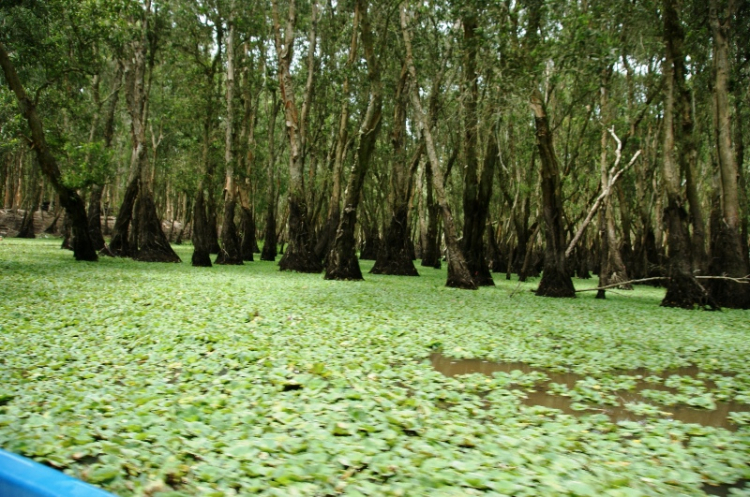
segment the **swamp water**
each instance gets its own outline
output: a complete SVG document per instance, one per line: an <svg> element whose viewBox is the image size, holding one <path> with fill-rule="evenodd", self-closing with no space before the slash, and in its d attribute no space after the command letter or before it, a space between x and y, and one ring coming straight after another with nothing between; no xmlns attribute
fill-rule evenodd
<svg viewBox="0 0 750 497"><path fill-rule="evenodd" d="M675 389L660 383L646 382L643 378L650 376L658 376L665 380L673 376L687 377L704 382L709 390L715 386L712 381L698 379L699 369L694 366L665 371L657 375L644 370L622 371L619 375L641 376L632 390L616 390L619 405L592 405L592 410L576 410L572 408L573 400L568 397L550 392L548 388L551 383L563 384L572 391L578 382L584 380L584 376L572 373L559 373L539 368L535 368L520 362L497 363L476 359L454 359L435 352L430 357L430 362L435 370L449 377L474 373L478 373L490 376L497 372L511 373L514 369L525 373L544 373L550 380L534 386L534 391L525 391L526 398L521 400L527 406L542 406L559 410L566 414L580 416L600 412L608 415L614 422L623 421L636 421L648 418L629 411L625 406L632 403L644 403L656 405L655 401L644 397L641 392L647 389L674 393ZM750 412L750 405L733 402L717 402L714 410L692 408L685 405L660 406L659 417L736 431L738 426L732 423L728 417L730 412Z"/></svg>
<svg viewBox="0 0 750 497"><path fill-rule="evenodd" d="M435 370L449 377L477 373L491 376L497 372L510 373L518 369L525 374L537 372L545 374L549 379L540 385L535 385L534 391L525 391L526 397L521 401L528 406L542 406L559 410L566 414L580 416L598 412L606 414L615 422L622 421L636 421L647 419L628 410L625 406L630 403L648 403L655 404L655 402L642 396L640 392L647 389L672 392L676 390L661 383L646 382L643 378L650 376L658 376L665 380L673 376L687 377L704 382L708 390L716 386L714 382L707 380L699 380L698 375L701 371L696 367L688 367L665 371L657 375L644 370L622 371L620 375L641 376L633 390L617 390L619 405L602 405L592 406L597 410L576 410L572 408L573 400L568 397L550 392L548 388L551 383L563 384L572 391L578 382L584 380L583 376L572 373L560 373L533 367L521 362L498 363L476 359L454 359L435 352L430 357L430 362ZM729 412L750 412L750 405L741 404L734 402L716 402L716 410L698 409L683 405L664 406L658 417L731 430L737 430L738 426L729 420ZM702 490L708 495L727 497L732 494L731 489L746 489L748 481L740 481L735 483L716 486L703 484Z"/></svg>

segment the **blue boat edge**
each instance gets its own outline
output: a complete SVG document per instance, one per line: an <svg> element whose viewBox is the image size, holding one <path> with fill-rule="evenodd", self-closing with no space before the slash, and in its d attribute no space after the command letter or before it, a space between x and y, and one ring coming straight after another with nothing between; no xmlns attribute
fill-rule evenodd
<svg viewBox="0 0 750 497"><path fill-rule="evenodd" d="M115 497L115 495L25 457L0 449L0 497Z"/></svg>

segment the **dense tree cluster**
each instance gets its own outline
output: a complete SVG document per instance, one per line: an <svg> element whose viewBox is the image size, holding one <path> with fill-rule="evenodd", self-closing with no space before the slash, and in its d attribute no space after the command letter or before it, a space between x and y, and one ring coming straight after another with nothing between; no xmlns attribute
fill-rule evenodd
<svg viewBox="0 0 750 497"><path fill-rule="evenodd" d="M76 259L96 260L97 253L146 261L179 262L169 243L191 236L194 246L193 265L229 264L276 259L278 243L283 247L281 270L325 273L325 279L362 280L357 257L376 259L372 273L417 276L416 258L428 267L448 264L448 286L471 289L493 284L493 273L518 274L521 280L541 274L538 296L575 297L571 277L598 273L601 287L629 287L632 280L652 279L668 287L663 306L750 308L747 175L744 147L749 98L750 4L733 0L620 0L609 2L546 0L415 0L372 2L368 0L192 0L14 0L0 4L0 135L0 185L6 208L23 208L32 213L46 201L64 214Z"/></svg>

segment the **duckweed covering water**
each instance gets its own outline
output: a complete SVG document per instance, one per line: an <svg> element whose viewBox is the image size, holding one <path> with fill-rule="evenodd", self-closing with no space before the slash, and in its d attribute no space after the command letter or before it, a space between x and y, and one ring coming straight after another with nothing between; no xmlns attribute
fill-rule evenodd
<svg viewBox="0 0 750 497"><path fill-rule="evenodd" d="M671 400L710 410L719 402L750 404L750 325L745 310L716 313L659 308L663 290L646 288L610 294L605 302L585 293L573 301L533 297L534 282L522 285L496 278L497 287L471 292L446 288L444 271L422 268L420 279L368 275L365 282L330 282L317 275L281 273L272 262L198 269L186 264L148 264L104 258L98 264L78 263L54 241L5 240L0 246L0 446L59 468L120 495L215 496L257 493L264 495L454 495L581 496L704 495L706 489L750 478L750 430L746 414L731 415L737 431L646 415ZM700 385L675 377L671 392L657 387L640 407L641 421L617 421L598 411L584 417L522 402L543 379L537 371L446 376L433 369L428 358L437 349L448 357L524 363L536 368L581 375L578 401L587 408L605 399L628 370L650 371L656 386L660 372L693 365L708 377ZM180 247L180 257L190 260L190 247ZM565 384L558 385L560 396L571 393ZM749 491L731 488L732 495L750 495ZM577 287L592 287L592 281L576 281Z"/></svg>

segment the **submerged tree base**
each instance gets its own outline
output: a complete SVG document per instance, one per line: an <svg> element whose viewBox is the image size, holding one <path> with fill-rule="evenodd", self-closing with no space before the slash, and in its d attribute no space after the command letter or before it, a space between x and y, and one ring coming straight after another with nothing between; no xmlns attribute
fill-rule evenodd
<svg viewBox="0 0 750 497"><path fill-rule="evenodd" d="M716 302L696 279L689 275L678 273L668 279L666 287L667 291L665 296L660 305L664 307L670 307L687 309L691 310L696 308L700 308L714 310L720 310L720 306Z"/></svg>
<svg viewBox="0 0 750 497"><path fill-rule="evenodd" d="M230 257L226 250L221 249L218 254L214 263L218 265L244 265L243 260L241 256L236 258Z"/></svg>
<svg viewBox="0 0 750 497"><path fill-rule="evenodd" d="M477 286L495 286L494 280L486 264L485 264L483 269L476 271L472 276L474 281Z"/></svg>
<svg viewBox="0 0 750 497"><path fill-rule="evenodd" d="M178 263L182 262L180 258L173 251L171 254L165 251L160 247L156 248L150 248L140 249L133 257L134 260L142 262L155 262Z"/></svg>
<svg viewBox="0 0 750 497"><path fill-rule="evenodd" d="M348 257L347 260L336 263L335 258L331 255L329 255L329 260L324 277L327 280L360 281L364 279L359 265L358 259L355 257Z"/></svg>
<svg viewBox="0 0 750 497"><path fill-rule="evenodd" d="M749 271L743 256L743 244L739 232L731 230L721 223L721 227L712 242L712 253L713 259L710 264L709 270L710 274L718 276L726 276L734 278L742 278L747 277ZM750 284L742 283L728 279L712 279L707 282L706 287L710 294L715 300L717 304L723 307L738 309L750 309Z"/></svg>
<svg viewBox="0 0 750 497"><path fill-rule="evenodd" d="M477 290L478 288L474 281L466 270L464 265L463 270L454 268L454 264L450 261L448 263L448 275L446 285L448 287L471 290Z"/></svg>
<svg viewBox="0 0 750 497"><path fill-rule="evenodd" d="M407 263L402 261L394 261L396 260L374 266L370 271L371 274L389 275L398 276L411 276L415 277L420 275L419 274L411 260Z"/></svg>
<svg viewBox="0 0 750 497"><path fill-rule="evenodd" d="M542 278L538 288L534 294L538 296L560 298L575 298L575 289L570 276L562 272L545 268L542 274Z"/></svg>
<svg viewBox="0 0 750 497"><path fill-rule="evenodd" d="M180 257L175 253L163 232L160 221L156 213L156 208L151 195L149 191L142 191L136 206L138 215L135 219L133 228L136 233L137 249L133 255L134 260L142 262L162 262L177 263L181 262Z"/></svg>
<svg viewBox="0 0 750 497"><path fill-rule="evenodd" d="M379 258L369 272L372 274L376 274L402 276L419 276L412 260L406 253L402 253L400 257L384 261Z"/></svg>
<svg viewBox="0 0 750 497"><path fill-rule="evenodd" d="M291 271L305 273L320 273L323 269L322 263L315 257L315 255L304 250L294 250L289 246L279 262L280 271Z"/></svg>
<svg viewBox="0 0 750 497"><path fill-rule="evenodd" d="M212 264L209 253L196 250L193 253L191 262L192 266L197 267L212 267Z"/></svg>

